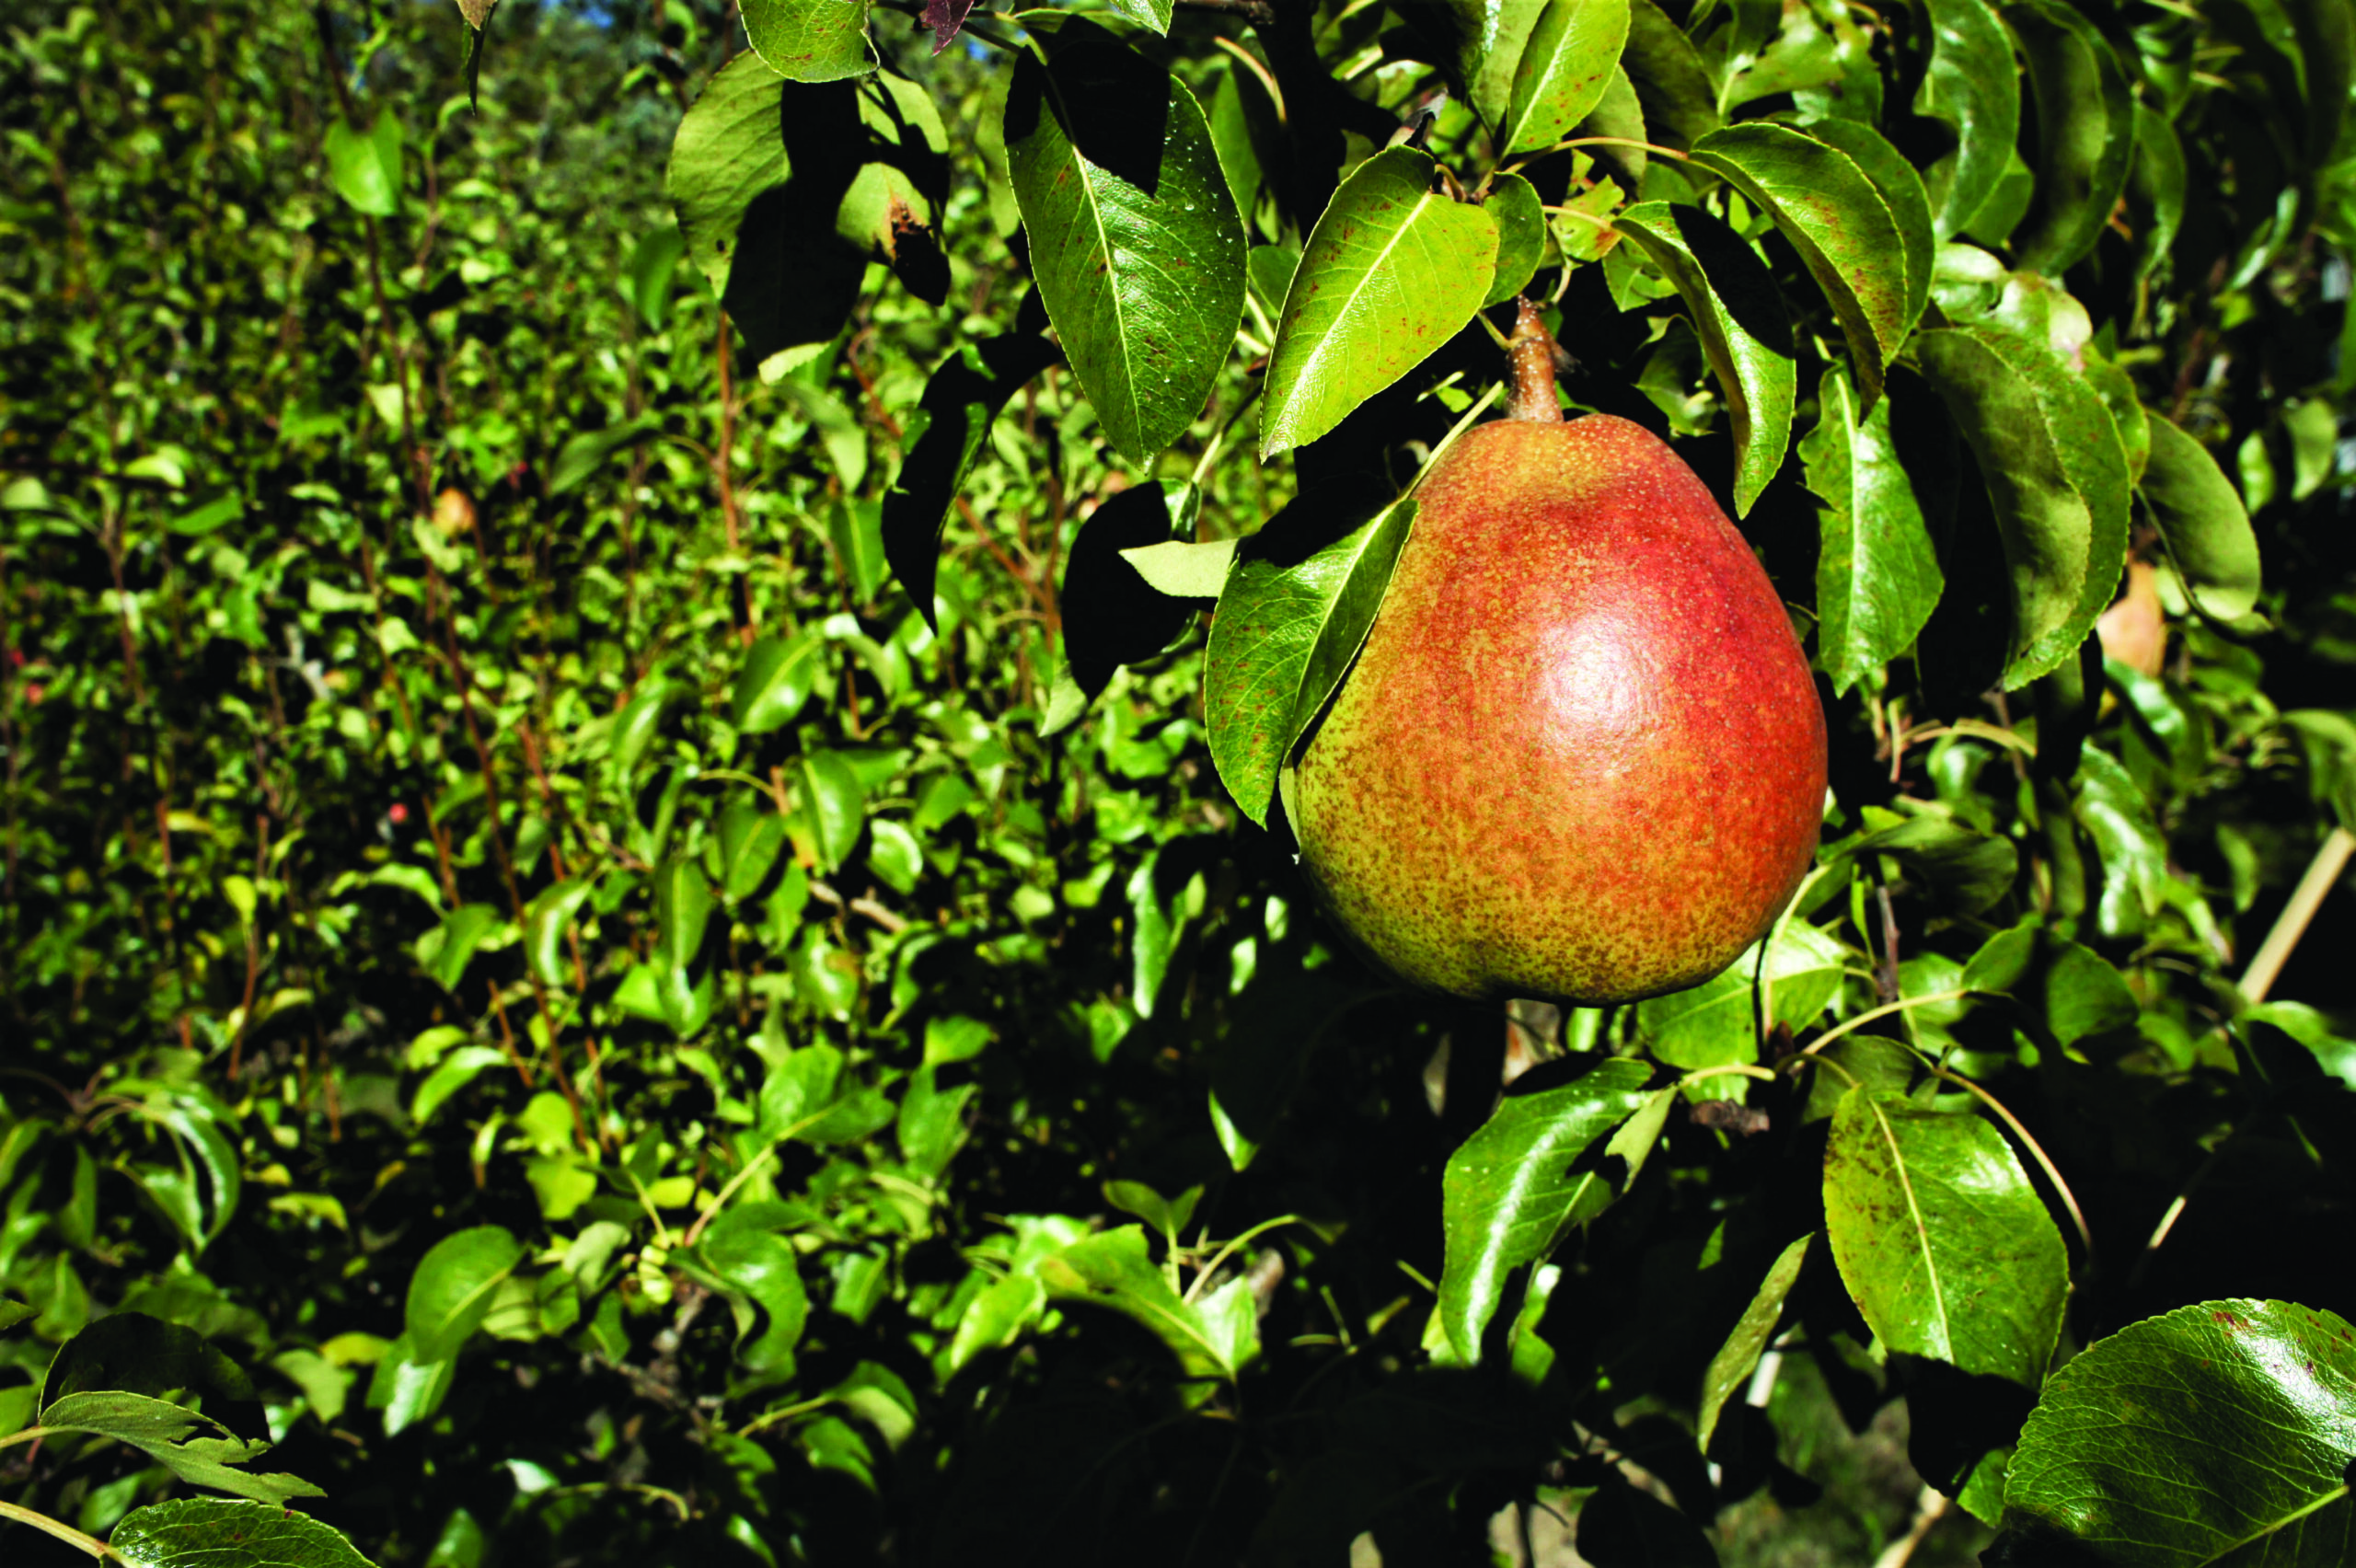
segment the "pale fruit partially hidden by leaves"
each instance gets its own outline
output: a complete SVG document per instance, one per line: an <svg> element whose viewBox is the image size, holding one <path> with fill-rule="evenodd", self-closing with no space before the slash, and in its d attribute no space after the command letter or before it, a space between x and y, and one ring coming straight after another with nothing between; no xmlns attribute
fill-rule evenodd
<svg viewBox="0 0 2356 1568"><path fill-rule="evenodd" d="M2158 677L2165 659L2166 628L2155 566L2137 559L2129 563L2124 592L2096 621L2096 629L2104 656L2148 676Z"/></svg>
<svg viewBox="0 0 2356 1568"><path fill-rule="evenodd" d="M1413 984L1472 998L1539 997L1584 1006L1631 1000L1697 984L1722 969L1772 925L1814 858L1827 783L1825 720L1805 658L1767 575L1698 478L1667 445L1634 422L1601 415L1560 423L1549 385L1539 412L1476 427L1437 462L1421 487L1415 528L1357 663L1299 758L1286 797L1307 874L1331 913L1367 953Z"/></svg>

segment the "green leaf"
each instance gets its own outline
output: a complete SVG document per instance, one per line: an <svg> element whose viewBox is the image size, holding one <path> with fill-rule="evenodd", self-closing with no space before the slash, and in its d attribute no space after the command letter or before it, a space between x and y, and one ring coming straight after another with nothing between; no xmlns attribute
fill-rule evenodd
<svg viewBox="0 0 2356 1568"><path fill-rule="evenodd" d="M1751 975L1757 950L1753 949L1729 967L1698 986L1638 1003L1635 1018L1636 1031L1649 1052L1663 1064L1686 1070L1756 1061L1757 1041Z"/></svg>
<svg viewBox="0 0 2356 1568"><path fill-rule="evenodd" d="M1630 29L1629 0L1547 0L1537 14L1513 75L1510 98L1500 140L1506 156L1544 148L1564 138L1598 106L1617 67Z"/></svg>
<svg viewBox="0 0 2356 1568"><path fill-rule="evenodd" d="M446 1101L472 1082L482 1071L501 1066L506 1059L504 1053L496 1047L482 1045L464 1046L443 1057L418 1090L410 1107L410 1122L422 1126Z"/></svg>
<svg viewBox="0 0 2356 1568"><path fill-rule="evenodd" d="M731 801L721 813L718 826L722 892L730 902L741 901L758 890L767 879L785 844L787 822L782 815L762 803L740 797Z"/></svg>
<svg viewBox="0 0 2356 1568"><path fill-rule="evenodd" d="M486 1225L456 1232L437 1242L421 1260L411 1276L405 1309L406 1337L413 1362L429 1363L452 1359L482 1321L497 1286L524 1260L525 1248L505 1227Z"/></svg>
<svg viewBox="0 0 2356 1568"><path fill-rule="evenodd" d="M1696 1447L1706 1453L1721 1413L1728 1399L1749 1382L1761 1359L1805 1261L1814 1232L1792 1241L1775 1260L1742 1315L1704 1371L1697 1412Z"/></svg>
<svg viewBox="0 0 2356 1568"><path fill-rule="evenodd" d="M2016 265L2057 276L2091 253L2125 186L2136 144L2134 86L2120 60L2092 20L2062 0L2019 0L2006 14L2022 44L2036 110L2038 135L2034 191L2028 212L2012 236Z"/></svg>
<svg viewBox="0 0 2356 1568"><path fill-rule="evenodd" d="M2139 934L2167 902L2167 887L2172 879L2166 838L2160 829L2151 802L2123 765L2102 749L2089 745L2081 753L2077 816L2095 844L2102 865L2103 883L2096 913L2098 928L2106 937L2119 938Z"/></svg>
<svg viewBox="0 0 2356 1568"><path fill-rule="evenodd" d="M356 211L376 217L391 217L398 213L402 183L401 154L402 132L398 121L388 110L380 110L365 131L340 116L331 122L325 137L330 183Z"/></svg>
<svg viewBox="0 0 2356 1568"><path fill-rule="evenodd" d="M1438 1308L1451 1348L1465 1364L1478 1360L1483 1334L1502 1297L1506 1276L1513 1268L1545 1258L1569 1227L1581 1175L1572 1166L1589 1147L1643 1105L1650 1068L1642 1062L1615 1058L1601 1062L1585 1076L1561 1087L1506 1096L1485 1124L1449 1158L1442 1182L1444 1261Z"/></svg>
<svg viewBox="0 0 2356 1568"><path fill-rule="evenodd" d="M725 1289L736 1293L745 1305L737 1310L736 1360L751 1371L790 1376L808 1314L808 1297L798 1269L798 1253L789 1236L779 1233L787 1217L775 1204L741 1204L722 1214L701 1240L699 1251L702 1262Z"/></svg>
<svg viewBox="0 0 2356 1568"><path fill-rule="evenodd" d="M2227 1568L2327 1568L2345 1562L2356 1522L2349 1476L2356 1457L2356 1331L2331 1312L2279 1301L2222 1300L2199 1303L2134 1324L2088 1347L2056 1373L2024 1426L2004 1490L2007 1515L2026 1516L2087 1544L2104 1562L2139 1568L2209 1562Z"/></svg>
<svg viewBox="0 0 2356 1568"><path fill-rule="evenodd" d="M73 1393L44 1405L40 1424L53 1430L94 1433L141 1449L186 1482L281 1506L294 1497L325 1495L322 1490L289 1474L257 1474L232 1468L259 1457L271 1446L266 1439L243 1439L228 1434L228 1429L175 1403L140 1394L118 1391ZM195 1435L204 1426L225 1434L217 1437Z"/></svg>
<svg viewBox="0 0 2356 1568"><path fill-rule="evenodd" d="M1068 358L1112 445L1134 462L1144 463L1181 435L1198 415L1228 355L1244 306L1246 241L1202 110L1184 84L1138 53L1099 34L1060 46L1048 66L1025 54L1016 64L1004 122L1013 183L1030 245L1030 267Z"/></svg>
<svg viewBox="0 0 2356 1568"><path fill-rule="evenodd" d="M582 905L595 894L596 884L593 880L577 878L556 883L537 895L525 910L525 945L527 961L535 976L546 986L567 987L573 977L564 950L564 937Z"/></svg>
<svg viewBox="0 0 2356 1568"><path fill-rule="evenodd" d="M1833 1118L1823 1178L1827 1231L1839 1271L1866 1323L1887 1347L2038 1387L2054 1348L2070 1281L2062 1237L2007 1142L1979 1116L1926 1110L1861 1087L1842 1096Z"/></svg>
<svg viewBox="0 0 2356 1568"><path fill-rule="evenodd" d="M1629 30L1622 62L1653 138L1673 147L1688 147L1719 128L1722 121L1711 76L1693 43L1654 0L1631 0ZM1603 103L1611 102L1608 89Z"/></svg>
<svg viewBox="0 0 2356 1568"><path fill-rule="evenodd" d="M806 83L828 82L861 75L873 67L873 54L867 37L869 0L744 0L741 9L748 40L761 62L779 76Z"/></svg>
<svg viewBox="0 0 2356 1568"><path fill-rule="evenodd" d="M1044 1261L1038 1266L1038 1278L1050 1299L1091 1302L1123 1313L1150 1331L1176 1355L1187 1378L1230 1381L1257 1352L1248 1310L1241 1326L1230 1313L1214 1313L1181 1298L1149 1256L1143 1227L1126 1226L1089 1238Z"/></svg>
<svg viewBox="0 0 2356 1568"><path fill-rule="evenodd" d="M788 352L807 359L838 333L859 293L867 259L837 235L837 217L868 136L851 86L804 86L785 80L746 51L715 74L685 116L673 141L665 184L688 254L705 274L756 361ZM865 6L813 0L826 10L864 12ZM796 157L789 160L786 127L794 129Z"/></svg>
<svg viewBox="0 0 2356 1568"><path fill-rule="evenodd" d="M121 1392L155 1396L183 1390L202 1396L209 1407L208 1423L250 1438L268 1438L270 1429L257 1392L248 1374L195 1329L134 1310L117 1311L81 1329L58 1350L42 1378L40 1402L44 1412L69 1397L87 1392Z"/></svg>
<svg viewBox="0 0 2356 1568"><path fill-rule="evenodd" d="M1179 1234L1191 1218L1203 1190L1200 1185L1190 1187L1173 1199L1164 1198L1157 1190L1143 1182L1132 1181L1114 1181L1104 1183L1104 1199L1115 1208L1145 1221L1175 1246Z"/></svg>
<svg viewBox="0 0 2356 1568"><path fill-rule="evenodd" d="M854 847L865 820L865 790L849 759L838 752L822 751L803 756L791 769L797 803L796 840L804 839L820 870L830 871L846 860Z"/></svg>
<svg viewBox="0 0 2356 1568"><path fill-rule="evenodd" d="M2187 204L2188 175L2182 144L2170 122L2139 100L2135 107L2136 151L2130 176L2129 192L2152 213L2141 235L2139 276L2154 277L2173 252Z"/></svg>
<svg viewBox="0 0 2356 1568"><path fill-rule="evenodd" d="M657 1002L667 1023L682 1036L692 1032L702 1010L696 997L697 977L693 973L713 906L710 890L699 866L690 859L673 859L657 869L653 877L657 931L647 963L654 974Z"/></svg>
<svg viewBox="0 0 2356 1568"><path fill-rule="evenodd" d="M1640 246L1676 286L1728 405L1736 449L1735 497L1737 516L1745 516L1782 464L1789 444L1796 377L1790 326L1780 292L1764 262L1725 224L1698 206L1649 202L1628 207L1613 222Z"/></svg>
<svg viewBox="0 0 2356 1568"><path fill-rule="evenodd" d="M1045 1288L1034 1274L1011 1274L994 1282L975 1297L960 1318L947 1354L947 1367L953 1375L983 1351L1006 1347L1043 1313L1047 1299Z"/></svg>
<svg viewBox="0 0 2356 1568"><path fill-rule="evenodd" d="M907 457L884 502L881 522L884 554L894 573L931 628L939 629L935 586L941 546L949 516L982 451L996 416L1016 391L1061 356L1056 345L1036 332L1021 331L962 346L943 360L928 381L917 411L905 429Z"/></svg>
<svg viewBox="0 0 2356 1568"><path fill-rule="evenodd" d="M1451 34L1452 63L1465 100L1481 121L1494 132L1501 133L1507 123L1516 72L1524 60L1530 34L1546 0L1443 0L1440 7L1446 14L1445 30Z"/></svg>
<svg viewBox="0 0 2356 1568"><path fill-rule="evenodd" d="M0 1297L0 1331L5 1331L28 1319L38 1315L38 1309L22 1302Z"/></svg>
<svg viewBox="0 0 2356 1568"><path fill-rule="evenodd" d="M626 786L632 780L638 766L654 742L665 712L685 694L681 685L659 674L644 682L614 721L611 760L617 780Z"/></svg>
<svg viewBox="0 0 2356 1568"><path fill-rule="evenodd" d="M2254 610L2260 586L2260 559L2254 531L2239 494L2207 449L2171 421L2154 413L2149 416L2151 451L2139 489L2189 598L2203 614L2221 620L2234 620Z"/></svg>
<svg viewBox="0 0 2356 1568"><path fill-rule="evenodd" d="M1911 647L1938 603L1945 586L1928 519L1890 430L1890 398L1885 398L1861 415L1858 398L1841 369L1829 367L1819 386L1819 422L1799 444L1808 489L1825 502L1817 576L1818 661L1841 696Z"/></svg>
<svg viewBox="0 0 2356 1568"><path fill-rule="evenodd" d="M1879 397L1885 366L1904 342L1909 321L1910 275L1905 263L1893 270L1889 260L1908 255L1897 221L1867 173L1844 151L1796 129L1764 122L1748 122L1706 136L1693 145L1693 162L1722 176L1766 212L1796 251L1827 296L1845 335L1863 398L1869 405Z"/></svg>
<svg viewBox="0 0 2356 1568"><path fill-rule="evenodd" d="M1483 203L1496 224L1498 236L1498 251L1496 271L1483 307L1517 297L1527 287L1544 257L1548 236L1546 213L1535 188L1519 174L1496 175Z"/></svg>
<svg viewBox="0 0 2356 1568"><path fill-rule="evenodd" d="M1925 330L1916 340L1919 362L1980 462L2004 545L2013 615L2004 688L2017 689L2073 656L2117 591L2127 546L2129 489L2126 458L2115 427L2096 392L2045 348L2006 332L1982 327Z"/></svg>
<svg viewBox="0 0 2356 1568"><path fill-rule="evenodd" d="M1331 525L1332 515L1298 502L1242 546L1218 602L1206 654L1204 700L1210 753L1221 780L1248 817L1265 826L1280 774L1295 743L1323 706L1363 642L1413 525L1414 502L1396 502L1338 539L1304 551L1299 548Z"/></svg>
<svg viewBox="0 0 2356 1568"><path fill-rule="evenodd" d="M1264 459L1323 436L1369 398L1403 377L1466 326L1487 295L1496 270L1497 223L1484 209L1457 202L1435 187L1438 166L1427 153L1402 144L1366 159L1345 179L1309 236L1278 321L1263 394L1261 455Z"/></svg>
<svg viewBox="0 0 2356 1568"><path fill-rule="evenodd" d="M1216 599L1221 594L1237 553L1238 542L1232 538L1196 543L1178 540L1123 549L1118 552L1153 589L1171 597Z"/></svg>
<svg viewBox="0 0 2356 1568"><path fill-rule="evenodd" d="M1844 854L1854 857L1881 853L1896 857L1943 906L1959 914L1978 914L2008 894L2018 871L2018 852L2009 840L1935 814L1923 814L1870 833L1844 847Z"/></svg>
<svg viewBox="0 0 2356 1568"><path fill-rule="evenodd" d="M1897 340L1902 342L1912 330L1927 303L1937 241L1927 190L1913 165L1870 125L1849 119L1822 119L1807 127L1807 133L1844 153L1864 173L1884 202L1896 227L1902 248L1906 301Z"/></svg>
<svg viewBox="0 0 2356 1568"><path fill-rule="evenodd" d="M1943 241L1966 228L1999 186L2017 139L2021 93L2010 40L1993 9L1983 0L1926 0L1933 42L1932 52L1913 106L1916 113L1947 121L1955 130L1957 146L1924 170L1935 236Z"/></svg>
<svg viewBox="0 0 2356 1568"><path fill-rule="evenodd" d="M497 910L489 904L468 904L454 910L416 943L415 956L425 974L446 991L456 991L475 951L501 922Z"/></svg>
<svg viewBox="0 0 2356 1568"><path fill-rule="evenodd" d="M667 320L676 267L686 251L686 239L675 225L648 231L633 248L628 269L630 299L650 329L659 333Z"/></svg>
<svg viewBox="0 0 2356 1568"><path fill-rule="evenodd" d="M306 1516L269 1503L186 1499L160 1503L133 1511L111 1531L108 1546L130 1568L373 1568L367 1561L339 1530Z"/></svg>
<svg viewBox="0 0 2356 1568"><path fill-rule="evenodd" d="M549 489L550 495L568 493L593 479L615 454L652 438L659 432L659 421L647 416L596 431L583 432L568 438L550 469Z"/></svg>

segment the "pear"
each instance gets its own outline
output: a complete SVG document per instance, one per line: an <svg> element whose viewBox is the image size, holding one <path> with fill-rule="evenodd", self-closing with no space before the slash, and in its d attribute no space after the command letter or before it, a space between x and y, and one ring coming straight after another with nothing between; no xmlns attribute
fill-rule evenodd
<svg viewBox="0 0 2356 1568"><path fill-rule="evenodd" d="M1358 658L1287 779L1286 800L1308 881L1357 946L1409 983L1470 998L1530 997L1582 1006L1630 1001L1695 985L1719 972L1768 930L1813 860L1828 784L1824 714L1805 657L1770 580L1702 481L1666 444L1636 423L1606 415L1562 421L1543 327L1524 301L1511 416L1468 431L1425 475L1411 534Z"/></svg>

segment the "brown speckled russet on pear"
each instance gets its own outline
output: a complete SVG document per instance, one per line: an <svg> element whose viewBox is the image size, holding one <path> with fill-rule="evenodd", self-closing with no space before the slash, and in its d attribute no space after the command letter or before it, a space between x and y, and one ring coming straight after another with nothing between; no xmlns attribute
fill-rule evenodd
<svg viewBox="0 0 2356 1568"><path fill-rule="evenodd" d="M1695 474L1642 426L1605 415L1559 422L1548 372L1542 411L1473 428L1426 477L1412 533L1360 657L1303 753L1286 796L1308 874L1330 911L1366 951L1409 982L1463 996L1603 1004L1660 994L1708 979L1767 930L1813 859L1827 781L1823 712L1800 647L1766 574Z"/></svg>

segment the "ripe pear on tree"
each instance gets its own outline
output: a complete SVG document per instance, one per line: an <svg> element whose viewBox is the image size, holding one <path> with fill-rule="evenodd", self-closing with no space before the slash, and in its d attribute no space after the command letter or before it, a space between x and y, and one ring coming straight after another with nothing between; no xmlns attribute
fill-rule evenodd
<svg viewBox="0 0 2356 1568"><path fill-rule="evenodd" d="M1579 1006L1626 1002L1695 985L1717 973L1768 930L1813 860L1827 786L1825 719L1807 661L1768 576L1700 479L1664 443L1635 423L1602 414L1565 421L1554 390L1552 341L1527 299L1512 343L1515 386L1508 417L1472 429L1435 462L1420 485L1415 525L1359 656L1288 779L1287 803L1311 884L1356 944L1404 980L1471 998L1535 997Z"/></svg>

